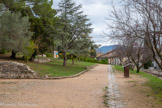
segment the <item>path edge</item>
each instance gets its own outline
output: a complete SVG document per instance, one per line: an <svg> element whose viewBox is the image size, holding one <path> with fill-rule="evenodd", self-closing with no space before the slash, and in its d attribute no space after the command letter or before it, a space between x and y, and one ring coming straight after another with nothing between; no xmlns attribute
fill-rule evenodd
<svg viewBox="0 0 162 108"><path fill-rule="evenodd" d="M73 78L78 77L92 69L98 66L100 64L95 64L95 65L88 67L86 67L88 68L78 73L71 76L67 76L55 77L48 77L42 76L44 77L29 78L0 78L0 80L10 79L14 79L17 80L15 79L21 80L25 80L23 79L29 80L34 79L47 80L57 80L62 79Z"/></svg>
<svg viewBox="0 0 162 108"><path fill-rule="evenodd" d="M92 69L98 66L100 64L96 64L96 65L91 66L84 70L78 73L71 76L67 76L57 77L53 77L43 78L39 78L37 79L48 80L53 80L60 79L73 78L78 77Z"/></svg>

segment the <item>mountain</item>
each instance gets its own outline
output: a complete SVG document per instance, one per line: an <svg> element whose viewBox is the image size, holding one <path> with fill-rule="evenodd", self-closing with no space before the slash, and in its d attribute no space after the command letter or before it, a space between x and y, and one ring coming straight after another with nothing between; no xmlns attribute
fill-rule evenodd
<svg viewBox="0 0 162 108"><path fill-rule="evenodd" d="M104 53L104 54L117 48L117 45L111 45L107 46L103 46L97 49L97 53Z"/></svg>

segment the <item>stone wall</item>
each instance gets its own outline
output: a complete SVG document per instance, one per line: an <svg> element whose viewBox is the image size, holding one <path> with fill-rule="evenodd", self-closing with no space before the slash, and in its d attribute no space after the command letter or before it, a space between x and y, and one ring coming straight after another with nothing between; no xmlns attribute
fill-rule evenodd
<svg viewBox="0 0 162 108"><path fill-rule="evenodd" d="M22 63L15 62L9 61L0 61L0 78L4 78L15 79L30 79L37 78L37 73L30 69L30 67Z"/></svg>
<svg viewBox="0 0 162 108"><path fill-rule="evenodd" d="M48 58L37 58L33 60L35 61L34 62L40 63L44 63L49 62L52 60Z"/></svg>

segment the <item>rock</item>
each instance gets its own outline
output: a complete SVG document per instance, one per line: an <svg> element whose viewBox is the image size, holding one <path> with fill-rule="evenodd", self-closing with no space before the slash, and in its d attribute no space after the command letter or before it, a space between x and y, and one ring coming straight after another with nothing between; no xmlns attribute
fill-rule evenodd
<svg viewBox="0 0 162 108"><path fill-rule="evenodd" d="M26 78L30 78L34 79L32 78L37 78L37 73L30 69L30 67L22 63L15 62L9 61L1 61L0 64L0 78L7 78L14 79L19 78L23 79Z"/></svg>
<svg viewBox="0 0 162 108"><path fill-rule="evenodd" d="M48 75L45 75L45 78L49 78Z"/></svg>

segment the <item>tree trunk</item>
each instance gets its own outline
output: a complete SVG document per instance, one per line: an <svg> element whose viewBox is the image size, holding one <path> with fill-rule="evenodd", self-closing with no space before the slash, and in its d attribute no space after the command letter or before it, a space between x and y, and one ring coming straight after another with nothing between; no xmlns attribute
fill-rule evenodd
<svg viewBox="0 0 162 108"><path fill-rule="evenodd" d="M74 58L72 58L72 65L74 65Z"/></svg>
<svg viewBox="0 0 162 108"><path fill-rule="evenodd" d="M137 68L137 71L135 72L139 73L140 69L141 68Z"/></svg>
<svg viewBox="0 0 162 108"><path fill-rule="evenodd" d="M143 67L143 63L142 65L136 65L137 70L136 73L139 73L142 67Z"/></svg>
<svg viewBox="0 0 162 108"><path fill-rule="evenodd" d="M162 61L159 62L155 56L153 56L154 59L157 64L162 71Z"/></svg>
<svg viewBox="0 0 162 108"><path fill-rule="evenodd" d="M17 51L16 53L13 49L12 51L12 55L10 57L14 59L16 58L16 55Z"/></svg>
<svg viewBox="0 0 162 108"><path fill-rule="evenodd" d="M78 63L78 58L76 56L76 63Z"/></svg>
<svg viewBox="0 0 162 108"><path fill-rule="evenodd" d="M141 68L138 64L136 67L137 69L136 73L140 73L139 72Z"/></svg>
<svg viewBox="0 0 162 108"><path fill-rule="evenodd" d="M134 68L134 65L131 65L131 69L133 72Z"/></svg>
<svg viewBox="0 0 162 108"><path fill-rule="evenodd" d="M30 61L31 61L35 58L37 54L37 50L36 49L29 60Z"/></svg>
<svg viewBox="0 0 162 108"><path fill-rule="evenodd" d="M80 61L80 56L78 59L79 63Z"/></svg>
<svg viewBox="0 0 162 108"><path fill-rule="evenodd" d="M66 52L63 53L64 57L63 66L66 66L67 62L67 57Z"/></svg>

